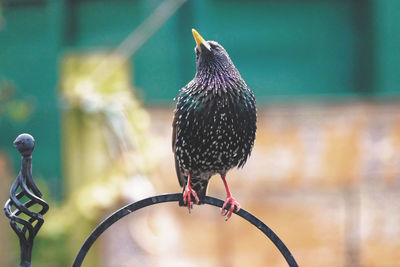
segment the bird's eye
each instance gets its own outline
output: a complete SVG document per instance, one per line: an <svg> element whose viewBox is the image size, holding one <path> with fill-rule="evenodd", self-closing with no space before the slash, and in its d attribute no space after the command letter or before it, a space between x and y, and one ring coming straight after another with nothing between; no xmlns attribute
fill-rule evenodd
<svg viewBox="0 0 400 267"><path fill-rule="evenodd" d="M209 43L211 48L218 51L220 50L218 45L217 45L213 43Z"/></svg>

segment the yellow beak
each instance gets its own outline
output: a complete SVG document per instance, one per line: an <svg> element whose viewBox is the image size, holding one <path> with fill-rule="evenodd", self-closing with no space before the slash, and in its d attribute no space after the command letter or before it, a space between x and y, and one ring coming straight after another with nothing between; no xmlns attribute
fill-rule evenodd
<svg viewBox="0 0 400 267"><path fill-rule="evenodd" d="M202 46L203 46L208 50L210 51L211 48L207 41L205 40L204 39L195 29L192 29L192 33L194 37L195 41L197 45L200 49L200 51Z"/></svg>

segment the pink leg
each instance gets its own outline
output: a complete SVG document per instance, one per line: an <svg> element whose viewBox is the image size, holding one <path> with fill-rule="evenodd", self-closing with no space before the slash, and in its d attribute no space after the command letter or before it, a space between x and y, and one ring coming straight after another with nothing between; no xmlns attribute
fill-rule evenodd
<svg viewBox="0 0 400 267"><path fill-rule="evenodd" d="M233 210L236 210L237 213L240 209L240 205L232 196L225 178L225 175L221 175L222 180L223 180L227 195L226 199L221 210L221 214L224 216L226 216L226 222L232 216ZM229 210L225 209L228 203L231 205Z"/></svg>
<svg viewBox="0 0 400 267"><path fill-rule="evenodd" d="M196 203L199 203L199 199L196 192L193 190L190 184L191 176L191 174L189 174L187 184L184 191L183 196L183 200L184 204L187 204L189 212L190 214L192 207L193 209L193 203L191 199L192 195L193 195L196 201Z"/></svg>

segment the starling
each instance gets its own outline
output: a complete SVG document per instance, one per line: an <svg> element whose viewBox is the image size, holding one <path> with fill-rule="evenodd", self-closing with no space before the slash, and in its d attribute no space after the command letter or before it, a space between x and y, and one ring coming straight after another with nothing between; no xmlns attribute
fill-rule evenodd
<svg viewBox="0 0 400 267"><path fill-rule="evenodd" d="M193 206L192 195L197 204L201 203L206 194L209 180L213 174L219 174L223 181L227 195L221 213L227 220L231 217L233 210L239 211L240 205L232 196L225 178L228 171L235 167L239 168L244 165L251 153L255 139L257 118L254 93L247 85L234 65L225 49L217 42L204 40L196 30L192 29L196 45L195 49L197 70L194 78L185 86L181 90L177 98L177 104L174 112L172 142L176 171L180 185L183 189L183 202L188 208L190 213ZM228 203L231 204L229 210L225 210Z"/></svg>

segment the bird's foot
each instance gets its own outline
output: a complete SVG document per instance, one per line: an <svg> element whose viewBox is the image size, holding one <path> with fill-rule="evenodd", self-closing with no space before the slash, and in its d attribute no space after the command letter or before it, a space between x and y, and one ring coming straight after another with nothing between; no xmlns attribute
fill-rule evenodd
<svg viewBox="0 0 400 267"><path fill-rule="evenodd" d="M240 205L233 197L229 196L228 196L225 201L222 207L221 211L221 215L224 216L226 221L230 219L234 210L237 212L240 210ZM230 204L230 208L228 209L226 209L226 207L228 203Z"/></svg>
<svg viewBox="0 0 400 267"><path fill-rule="evenodd" d="M190 214L190 212L193 207L192 194L195 199L196 203L198 204L200 200L199 199L196 192L192 189L190 185L188 183L188 186L187 184L183 193L183 203L188 205L187 206Z"/></svg>

